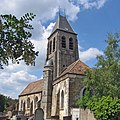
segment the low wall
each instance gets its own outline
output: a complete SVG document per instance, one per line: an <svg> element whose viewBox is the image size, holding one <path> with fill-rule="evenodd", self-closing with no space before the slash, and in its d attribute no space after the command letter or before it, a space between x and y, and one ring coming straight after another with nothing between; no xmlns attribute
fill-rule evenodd
<svg viewBox="0 0 120 120"><path fill-rule="evenodd" d="M88 109L85 109L84 111L84 109L80 109L80 120L97 120L94 118L94 114Z"/></svg>

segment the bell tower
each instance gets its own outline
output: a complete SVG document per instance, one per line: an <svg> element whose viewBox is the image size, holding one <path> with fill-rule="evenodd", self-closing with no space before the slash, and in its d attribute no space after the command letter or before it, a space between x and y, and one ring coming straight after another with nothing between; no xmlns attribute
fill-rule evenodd
<svg viewBox="0 0 120 120"><path fill-rule="evenodd" d="M53 29L51 34L48 39L47 50L47 55L46 62L47 66L52 63L53 65L53 80L54 80L61 75L61 74L66 68L68 66L75 61L79 59L78 48L77 34L74 32L67 20L65 16L63 16L59 15L55 25Z"/></svg>

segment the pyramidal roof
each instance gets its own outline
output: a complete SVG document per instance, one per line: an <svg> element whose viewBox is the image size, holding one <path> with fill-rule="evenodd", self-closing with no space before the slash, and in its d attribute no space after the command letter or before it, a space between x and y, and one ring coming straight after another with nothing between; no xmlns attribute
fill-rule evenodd
<svg viewBox="0 0 120 120"><path fill-rule="evenodd" d="M76 34L71 27L65 16L63 16L59 15L57 20L55 26L54 26L51 34L54 33L57 29L66 31L67 32L71 32L75 34Z"/></svg>

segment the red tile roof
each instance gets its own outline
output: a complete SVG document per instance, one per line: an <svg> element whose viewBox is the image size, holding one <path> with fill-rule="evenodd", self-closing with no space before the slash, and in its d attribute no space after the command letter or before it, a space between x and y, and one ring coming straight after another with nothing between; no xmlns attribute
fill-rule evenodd
<svg viewBox="0 0 120 120"><path fill-rule="evenodd" d="M78 60L74 62L65 69L61 75L61 76L67 73L79 74L84 75L84 70L89 69L90 69L86 64L79 60Z"/></svg>
<svg viewBox="0 0 120 120"><path fill-rule="evenodd" d="M75 74L85 75L84 74L84 70L89 69L90 69L88 66L81 61L79 60L78 60L74 62L65 69L60 76L60 77L68 73ZM21 92L20 96L22 96L35 93L37 92L41 92L42 90L42 88L44 80L42 79L43 80L39 80L31 83Z"/></svg>
<svg viewBox="0 0 120 120"><path fill-rule="evenodd" d="M39 81L32 82L29 84L28 85L21 93L20 96L21 96L34 93L42 91L43 82L43 78L42 80L37 80Z"/></svg>

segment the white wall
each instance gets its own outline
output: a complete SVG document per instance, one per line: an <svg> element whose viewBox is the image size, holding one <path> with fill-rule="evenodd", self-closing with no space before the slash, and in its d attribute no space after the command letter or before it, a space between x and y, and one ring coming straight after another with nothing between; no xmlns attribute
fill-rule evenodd
<svg viewBox="0 0 120 120"><path fill-rule="evenodd" d="M80 109L78 108L72 108L71 110L72 120L80 120Z"/></svg>

